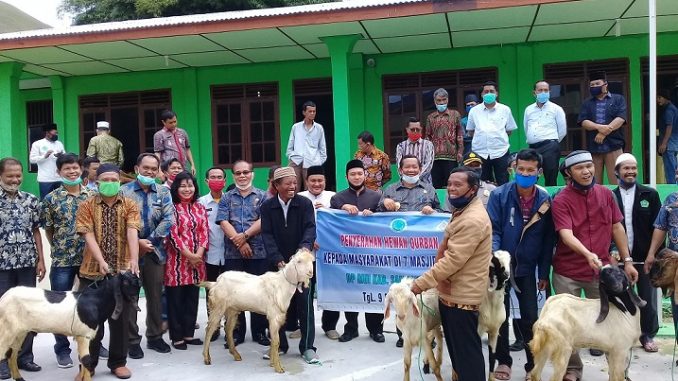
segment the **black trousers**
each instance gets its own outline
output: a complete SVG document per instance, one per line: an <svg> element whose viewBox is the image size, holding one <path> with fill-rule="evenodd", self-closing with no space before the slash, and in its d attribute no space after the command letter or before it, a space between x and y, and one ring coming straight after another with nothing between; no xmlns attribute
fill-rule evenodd
<svg viewBox="0 0 678 381"><path fill-rule="evenodd" d="M642 333L640 338L641 344L646 341L655 337L659 328L659 323L657 313L657 296L656 298L657 289L652 286L649 279L649 275L643 271L643 265L635 265L639 275L637 285L639 297L647 302L646 306L640 309L641 323L641 331Z"/></svg>
<svg viewBox="0 0 678 381"><path fill-rule="evenodd" d="M482 158L482 170L481 179L484 181L492 182L499 186L508 182L509 178L508 170L510 154L508 150L503 156L493 159L486 159Z"/></svg>
<svg viewBox="0 0 678 381"><path fill-rule="evenodd" d="M553 186L557 185L557 180L559 172L560 148L558 140L547 140L534 144L530 144L529 147L535 149L542 157L542 165L546 186Z"/></svg>
<svg viewBox="0 0 678 381"><path fill-rule="evenodd" d="M383 333L383 326L382 322L384 317L383 313L365 313L365 319L367 328L371 335L372 334ZM324 310L321 317L323 331L335 330L339 319L340 313L339 311ZM343 312L347 322L344 326L344 333L358 333L358 312Z"/></svg>
<svg viewBox="0 0 678 381"><path fill-rule="evenodd" d="M0 298L11 288L18 286L36 287L36 267L29 267L27 268L9 270L0 270ZM25 364L34 361L32 346L35 333L29 332L26 336L18 355L18 364Z"/></svg>
<svg viewBox="0 0 678 381"><path fill-rule="evenodd" d="M186 285L173 287L167 286L165 287L167 299L169 335L173 342L181 341L185 338L193 338L194 334L197 317L199 298L199 287L195 285Z"/></svg>
<svg viewBox="0 0 678 381"><path fill-rule="evenodd" d="M313 299L315 286L315 282L311 282L309 288L303 288L303 293L295 292L290 305L295 305L300 326L301 336L299 347L300 354L302 354L309 349L317 350L314 346L315 332L315 323ZM279 331L280 345L280 350L287 352L289 349L289 344L287 338L284 325Z"/></svg>
<svg viewBox="0 0 678 381"><path fill-rule="evenodd" d="M265 259L246 259L226 259L224 265L225 271L243 271L253 275L263 275L269 268L269 262ZM265 331L268 326L268 321L265 315L250 312L251 324L251 333L253 340L256 340L257 336L265 333ZM247 329L246 317L244 312L241 312L238 317L238 323L234 331L234 340L244 340L246 335Z"/></svg>
<svg viewBox="0 0 678 381"><path fill-rule="evenodd" d="M522 292L516 292L521 318L517 320L518 325L518 329L525 343L529 343L533 337L532 327L537 319L538 308L537 305L537 287L535 275L528 275L530 276L515 277L515 283ZM512 367L512 360L509 349L509 324L508 324L511 300L510 297L510 284L507 284L504 301L507 318L500 328L497 346L495 350L498 363ZM525 345L526 359L525 370L529 372L534 366L534 359L529 346Z"/></svg>
<svg viewBox="0 0 678 381"><path fill-rule="evenodd" d="M431 172L432 180L432 184L434 188L438 189L442 188L446 188L448 179L451 171L457 167L457 161L447 160L439 160L434 160Z"/></svg>
<svg viewBox="0 0 678 381"><path fill-rule="evenodd" d="M439 302L441 317L445 340L454 370L457 372L459 381L486 381L484 356L483 357L481 340L477 332L478 326L478 312L449 307Z"/></svg>
<svg viewBox="0 0 678 381"><path fill-rule="evenodd" d="M110 332L109 337L109 357L107 363L108 368L112 370L126 365L127 357L129 346L129 331L131 315L130 310L134 309L128 301L123 298L123 310L117 321L109 317L108 322ZM99 358L99 354L104 333L104 324L100 325L94 338L90 343L89 349L93 368L96 368ZM91 279L80 278L79 291L83 290L94 283Z"/></svg>

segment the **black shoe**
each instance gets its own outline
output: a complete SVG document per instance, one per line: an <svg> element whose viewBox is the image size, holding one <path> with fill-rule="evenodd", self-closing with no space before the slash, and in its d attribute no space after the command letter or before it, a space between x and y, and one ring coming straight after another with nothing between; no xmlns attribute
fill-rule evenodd
<svg viewBox="0 0 678 381"><path fill-rule="evenodd" d="M129 345L128 355L130 358L135 359L140 359L144 357L144 353L140 345L139 344Z"/></svg>
<svg viewBox="0 0 678 381"><path fill-rule="evenodd" d="M179 341L181 342L174 343L173 341L172 346L173 347L178 350L187 350L187 345L185 341Z"/></svg>
<svg viewBox="0 0 678 381"><path fill-rule="evenodd" d="M352 333L349 332L345 332L339 337L338 341L341 342L348 342L355 338L356 338L360 335L356 332Z"/></svg>
<svg viewBox="0 0 678 381"><path fill-rule="evenodd" d="M521 340L517 340L509 346L509 350L514 352L521 351L525 348L525 345L523 341Z"/></svg>
<svg viewBox="0 0 678 381"><path fill-rule="evenodd" d="M370 338L372 338L372 340L378 343L382 343L385 342L385 338L383 334L381 333L376 333L374 334L370 333Z"/></svg>
<svg viewBox="0 0 678 381"><path fill-rule="evenodd" d="M605 353L604 352L600 350L591 348L590 350L589 348L589 352L591 356L597 356L595 357L601 356Z"/></svg>
<svg viewBox="0 0 678 381"><path fill-rule="evenodd" d="M399 338L396 343L396 347L401 348L403 347L404 343L403 339L401 338Z"/></svg>
<svg viewBox="0 0 678 381"><path fill-rule="evenodd" d="M18 365L19 369L24 370L30 372L37 372L43 369L38 365L31 361L28 362L21 364Z"/></svg>
<svg viewBox="0 0 678 381"><path fill-rule="evenodd" d="M170 353L171 349L169 345L161 338L153 340L148 340L147 343L147 348L155 351L159 353Z"/></svg>
<svg viewBox="0 0 678 381"><path fill-rule="evenodd" d="M10 378L11 374L6 360L2 360L1 362L0 360L0 380L5 380Z"/></svg>
<svg viewBox="0 0 678 381"><path fill-rule="evenodd" d="M210 342L213 342L217 340L220 336L220 330L215 330L210 339Z"/></svg>
<svg viewBox="0 0 678 381"><path fill-rule="evenodd" d="M254 341L263 346L269 346L272 344L271 343L270 339L266 336L267 335L262 333L257 335Z"/></svg>
<svg viewBox="0 0 678 381"><path fill-rule="evenodd" d="M202 345L204 344L202 340L198 338L194 338L189 340L185 339L184 338L184 342L189 345Z"/></svg>
<svg viewBox="0 0 678 381"><path fill-rule="evenodd" d="M239 346L238 345L243 343L244 342L244 338L234 338L234 342L235 346ZM228 342L227 342L223 344L225 349L229 349Z"/></svg>

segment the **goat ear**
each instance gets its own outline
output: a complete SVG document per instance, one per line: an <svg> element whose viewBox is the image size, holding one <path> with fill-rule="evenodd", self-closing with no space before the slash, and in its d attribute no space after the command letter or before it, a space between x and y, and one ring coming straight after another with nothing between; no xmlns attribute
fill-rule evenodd
<svg viewBox="0 0 678 381"><path fill-rule="evenodd" d="M636 306L640 308L642 308L646 306L647 302L639 297L636 293L635 290L631 287L630 286L627 290L628 295L632 303Z"/></svg>
<svg viewBox="0 0 678 381"><path fill-rule="evenodd" d="M391 298L390 294L387 294L385 300L384 319L383 317L382 323L382 325L384 321L388 320L390 316L390 312Z"/></svg>
<svg viewBox="0 0 678 381"><path fill-rule="evenodd" d="M412 307L414 316L418 318L419 316L420 318L420 310L417 301L416 296L412 295L411 299L412 303Z"/></svg>
<svg viewBox="0 0 678 381"><path fill-rule="evenodd" d="M602 323L606 318L609 312L609 298L606 291L605 291L604 287L599 287L600 299L600 310L598 318L596 319L596 323Z"/></svg>
<svg viewBox="0 0 678 381"><path fill-rule="evenodd" d="M112 279L113 288L115 303L115 307L113 313L110 317L114 320L118 320L123 310L123 301L121 289L121 284L120 275L116 274Z"/></svg>

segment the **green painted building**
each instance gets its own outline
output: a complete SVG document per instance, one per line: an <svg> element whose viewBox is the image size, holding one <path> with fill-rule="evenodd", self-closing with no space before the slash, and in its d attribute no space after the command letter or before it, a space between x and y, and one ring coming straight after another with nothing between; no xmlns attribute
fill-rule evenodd
<svg viewBox="0 0 678 381"><path fill-rule="evenodd" d="M535 81L544 78L552 84L551 99L565 108L568 118L568 134L562 145L563 152L586 147L582 130L575 124L580 104L588 95L588 71L607 70L611 91L624 94L629 106L629 121L624 128L628 150L642 160L645 173L649 156L657 150L649 147L648 54L648 12L646 0L457 0L441 1L387 0L378 2L353 1L275 9L208 14L0 34L0 157L15 156L28 165L29 144L42 137L40 125L54 120L67 151L84 152L99 120L111 121L112 134L124 143L129 171L137 154L152 149L152 134L160 128L159 112L169 107L178 113L179 126L188 131L199 172L215 164L227 167L240 157L255 162L257 186L264 186L269 165L287 163L285 152L292 123L301 119L300 105L308 99L318 103L318 121L324 125L329 148L330 184L345 188L344 165L357 149L356 136L363 130L372 131L379 147L394 156L395 144L403 139L405 122L411 115L423 118L434 109L432 92L442 86L450 93L450 106L462 111L464 95L478 92L481 83L491 78L499 83L499 101L510 106L520 129L510 137L513 150L526 146L522 123L524 107L535 101L531 91ZM678 0L657 0L658 87L678 91ZM37 193L34 171L27 165L23 189Z"/></svg>

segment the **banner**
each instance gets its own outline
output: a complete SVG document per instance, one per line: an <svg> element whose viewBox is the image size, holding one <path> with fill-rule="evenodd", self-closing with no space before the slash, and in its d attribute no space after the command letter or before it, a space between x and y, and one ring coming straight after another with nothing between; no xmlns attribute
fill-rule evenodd
<svg viewBox="0 0 678 381"><path fill-rule="evenodd" d="M317 215L317 242L320 248L316 251L318 306L322 309L341 311L354 311L383 312L385 296L391 284L399 282L403 276L418 277L434 265L437 250L445 228L450 218L449 214L439 213L424 215L419 212L402 212L376 213L370 216L352 216L342 210L319 209Z"/></svg>

